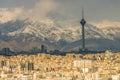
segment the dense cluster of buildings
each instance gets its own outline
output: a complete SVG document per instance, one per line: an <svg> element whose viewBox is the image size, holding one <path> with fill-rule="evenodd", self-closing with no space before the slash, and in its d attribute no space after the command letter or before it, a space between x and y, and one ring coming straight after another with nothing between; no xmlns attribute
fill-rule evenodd
<svg viewBox="0 0 120 80"><path fill-rule="evenodd" d="M34 55L24 55L6 56L0 56L0 80L120 80L120 53L114 53L107 51L105 53L89 54L76 54L70 53L66 54L66 56L57 55L53 55L42 53L41 53Z"/></svg>

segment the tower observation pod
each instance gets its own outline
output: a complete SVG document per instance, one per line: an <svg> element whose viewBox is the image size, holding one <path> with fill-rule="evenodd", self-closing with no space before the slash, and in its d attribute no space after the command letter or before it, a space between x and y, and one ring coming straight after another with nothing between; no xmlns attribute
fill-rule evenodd
<svg viewBox="0 0 120 80"><path fill-rule="evenodd" d="M85 51L85 27L84 29L86 22L84 18L84 10L82 8L82 18L80 22L80 23L82 26L82 50Z"/></svg>

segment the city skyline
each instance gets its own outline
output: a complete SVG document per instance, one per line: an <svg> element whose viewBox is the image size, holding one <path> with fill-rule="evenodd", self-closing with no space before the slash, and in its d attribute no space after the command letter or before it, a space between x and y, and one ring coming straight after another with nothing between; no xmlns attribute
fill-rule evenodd
<svg viewBox="0 0 120 80"><path fill-rule="evenodd" d="M62 0L0 0L0 80L120 80L120 14L120 0Z"/></svg>

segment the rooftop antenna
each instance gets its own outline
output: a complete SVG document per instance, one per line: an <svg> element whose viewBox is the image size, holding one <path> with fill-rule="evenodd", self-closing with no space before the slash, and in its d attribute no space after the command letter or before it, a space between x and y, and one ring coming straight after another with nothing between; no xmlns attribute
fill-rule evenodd
<svg viewBox="0 0 120 80"><path fill-rule="evenodd" d="M82 7L82 18L80 22L80 23L82 26L82 50L85 51L85 32L84 27L86 23L85 19L84 18L84 9Z"/></svg>

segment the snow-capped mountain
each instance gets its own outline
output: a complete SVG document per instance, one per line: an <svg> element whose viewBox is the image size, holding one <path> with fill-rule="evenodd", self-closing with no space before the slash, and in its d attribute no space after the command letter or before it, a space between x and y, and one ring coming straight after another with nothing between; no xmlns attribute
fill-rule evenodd
<svg viewBox="0 0 120 80"><path fill-rule="evenodd" d="M31 19L28 19L24 20L20 20L10 21L4 24L1 24L0 31L1 29L1 34L2 34L12 37L16 37L16 36L18 37L24 34L24 35L28 35L27 34L29 35L25 37L28 37L30 35L34 37L34 38L31 39L31 40L36 38L40 38L39 39L44 41L46 39L50 41L51 42L58 42L62 40L66 41L67 42L73 42L81 39L81 26L77 25L76 26L64 27L57 24L53 21L49 19L43 20L38 20L40 21L32 19ZM86 28L86 39L91 38L95 38L99 39L100 38L113 40L118 37L119 39L120 35L119 37L120 30L119 32L120 28L119 27L115 27L99 28L98 27L88 24L87 23L85 30Z"/></svg>
<svg viewBox="0 0 120 80"><path fill-rule="evenodd" d="M1 17L0 22L0 38L1 42L0 44L5 45L9 45L10 48L11 46L15 48L17 46L24 46L22 45L23 43L25 47L25 43L30 44L30 47L33 47L33 44L38 44L38 43L52 46L52 48L63 50L67 49L71 50L75 48L76 47L80 47L81 43L82 34L81 33L81 28L82 28L74 19L66 17L63 15L57 13L52 14L48 14L46 18L38 18L32 17L30 16L29 18L15 19L16 16L11 15L13 19L1 20L7 15L2 15L0 12ZM108 50L110 46L114 46L111 48L115 48L115 50L118 50L118 47L120 43L120 26L118 22L116 23L117 22L110 23L112 22L104 22L102 23L96 23L98 24L93 23L89 24L89 23L86 24L85 29L86 40L87 46L91 48L91 45L93 49L95 48L99 48L104 49L102 48L101 47L103 45L107 45L108 48L104 48ZM14 13L19 15L20 11L18 11ZM17 41L22 42L19 44L17 44ZM96 47L96 46L100 45L102 45L98 47ZM31 45L31 40L33 42ZM99 45L99 42L103 42L101 43ZM6 13L4 10L2 11ZM108 42L107 43L107 44L104 43ZM2 42L3 41L5 42ZM37 43L34 43L35 42ZM12 45L13 44L15 45ZM115 46L116 45L118 46Z"/></svg>

